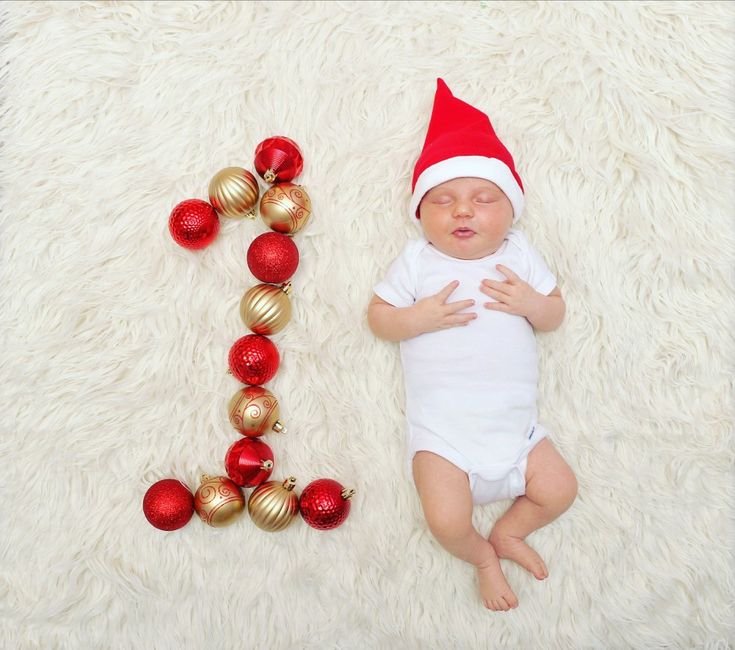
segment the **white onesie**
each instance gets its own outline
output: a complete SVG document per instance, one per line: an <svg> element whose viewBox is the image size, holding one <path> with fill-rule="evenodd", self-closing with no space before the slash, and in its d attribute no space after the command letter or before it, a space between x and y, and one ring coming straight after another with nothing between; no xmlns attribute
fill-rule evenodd
<svg viewBox="0 0 735 650"><path fill-rule="evenodd" d="M460 282L446 303L472 298L476 305L462 311L473 311L479 316L467 325L422 334L400 342L406 397L407 443L407 472L412 476L412 458L418 450L429 450L445 458L467 473L475 504L515 497L525 493L525 476L528 452L549 433L537 421L537 392L538 370L535 332L525 317L485 308L483 303L496 301L480 291L481 280L488 279L503 281L507 279L494 265L499 264L508 267L540 293L547 295L556 287L556 278L520 230L511 228L497 252L474 261L454 258L438 250L424 238L409 241L390 267L384 280L373 288L376 295L396 307L406 307L425 297L436 294L454 279Z"/></svg>

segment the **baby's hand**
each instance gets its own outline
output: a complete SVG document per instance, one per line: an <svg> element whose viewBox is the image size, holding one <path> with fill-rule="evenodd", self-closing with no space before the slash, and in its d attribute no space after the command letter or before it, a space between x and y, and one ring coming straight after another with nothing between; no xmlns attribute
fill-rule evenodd
<svg viewBox="0 0 735 650"><path fill-rule="evenodd" d="M482 292L496 299L499 302L488 302L484 304L484 308L496 310L525 317L534 312L537 307L540 294L510 269L500 264L495 267L509 279L505 281L498 281L487 279L483 280L480 288Z"/></svg>
<svg viewBox="0 0 735 650"><path fill-rule="evenodd" d="M453 281L438 293L419 300L412 307L415 311L418 329L422 332L432 332L458 326L466 326L469 322L477 317L476 313L471 312L460 314L456 313L475 304L475 301L471 299L445 304L449 296L458 285L459 281Z"/></svg>

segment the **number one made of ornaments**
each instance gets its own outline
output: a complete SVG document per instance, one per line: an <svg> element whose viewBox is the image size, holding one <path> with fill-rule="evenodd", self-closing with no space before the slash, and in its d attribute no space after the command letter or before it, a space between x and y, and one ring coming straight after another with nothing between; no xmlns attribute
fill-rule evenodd
<svg viewBox="0 0 735 650"><path fill-rule="evenodd" d="M230 446L225 457L226 476L204 476L194 496L181 481L167 479L151 486L144 500L144 512L150 523L163 530L174 530L186 525L195 510L202 521L212 526L225 526L235 521L246 507L242 488L255 488L247 501L247 509L253 522L264 531L284 530L299 512L307 525L320 530L332 529L342 524L350 512L350 500L356 490L346 488L332 479L318 479L306 486L300 498L294 491L297 478L290 476L282 481L268 480L275 466L272 450L260 437L272 431L284 434L286 430L279 418L279 407L276 397L261 385L274 378L280 364L280 355L275 345L268 337L282 330L291 319L290 280L299 265L299 253L292 237L309 222L312 212L310 198L303 187L291 182L303 170L303 158L297 143L283 136L274 136L263 141L256 148L254 165L259 177L272 186L259 198L259 186L252 173L240 167L229 167L216 172L208 187L208 200L188 199L175 206L169 217L169 230L174 242L193 251L208 246L220 232L220 217L232 219L255 218L255 205L269 230L252 240L246 255L248 269L261 282L247 291L240 301L240 318L251 332L235 341L228 354L229 373L246 386L233 395L228 406L229 421L243 437Z"/></svg>

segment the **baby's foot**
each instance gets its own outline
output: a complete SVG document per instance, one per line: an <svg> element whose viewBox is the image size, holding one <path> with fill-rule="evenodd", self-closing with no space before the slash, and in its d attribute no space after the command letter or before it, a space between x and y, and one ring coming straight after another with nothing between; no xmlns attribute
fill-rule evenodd
<svg viewBox="0 0 735 650"><path fill-rule="evenodd" d="M494 611L505 611L518 606L518 601L506 579L501 569L497 555L492 551L492 557L485 563L476 567L478 575L480 592L485 607Z"/></svg>
<svg viewBox="0 0 735 650"><path fill-rule="evenodd" d="M497 534L499 533L492 532L489 540L493 546L499 558L512 560L530 572L539 580L545 579L548 575L548 571L546 565L536 551L526 544L522 539L508 535Z"/></svg>

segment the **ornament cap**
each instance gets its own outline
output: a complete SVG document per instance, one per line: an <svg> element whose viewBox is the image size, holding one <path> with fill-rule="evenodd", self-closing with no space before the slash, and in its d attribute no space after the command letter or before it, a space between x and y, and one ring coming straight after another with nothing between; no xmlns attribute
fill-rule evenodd
<svg viewBox="0 0 735 650"><path fill-rule="evenodd" d="M287 295L290 295L292 288L291 282L287 280L287 282L281 285L280 287L283 292Z"/></svg>
<svg viewBox="0 0 735 650"><path fill-rule="evenodd" d="M285 489L290 491L294 489L296 482L296 478L292 476L289 476L288 478L283 481L283 486Z"/></svg>
<svg viewBox="0 0 735 650"><path fill-rule="evenodd" d="M268 168L270 169L267 169L263 176L264 180L268 183L272 183L276 180L276 176L272 169Z"/></svg>
<svg viewBox="0 0 735 650"><path fill-rule="evenodd" d="M342 490L341 495L343 499L347 500L351 498L356 493L355 489L351 488L346 488Z"/></svg>
<svg viewBox="0 0 735 650"><path fill-rule="evenodd" d="M275 432L280 433L286 433L287 429L280 421L276 421L272 428Z"/></svg>
<svg viewBox="0 0 735 650"><path fill-rule="evenodd" d="M264 460L261 466L261 469L266 470L270 470L273 468L274 464L272 460Z"/></svg>

